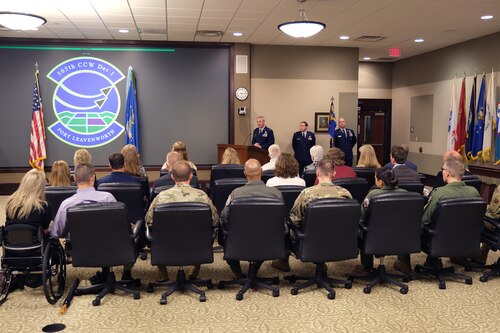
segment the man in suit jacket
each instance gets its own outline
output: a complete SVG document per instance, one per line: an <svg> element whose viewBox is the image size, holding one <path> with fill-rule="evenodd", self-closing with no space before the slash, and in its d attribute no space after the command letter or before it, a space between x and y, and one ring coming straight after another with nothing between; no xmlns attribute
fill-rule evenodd
<svg viewBox="0 0 500 333"><path fill-rule="evenodd" d="M292 146L295 153L295 158L299 163L299 171L301 175L306 166L312 163L311 155L310 150L316 143L316 139L314 133L308 131L308 124L306 121L302 121L299 126L299 131L294 133L292 140Z"/></svg>
<svg viewBox="0 0 500 333"><path fill-rule="evenodd" d="M265 126L265 119L262 115L257 118L257 128L254 129L252 139L252 145L263 149L268 150L269 146L275 143L274 135L273 130Z"/></svg>
<svg viewBox="0 0 500 333"><path fill-rule="evenodd" d="M397 178L399 183L414 182L420 182L420 177L418 173L405 165L405 157L406 155L403 147L399 146L393 146L391 150L391 154L390 159L393 167L393 171Z"/></svg>
<svg viewBox="0 0 500 333"><path fill-rule="evenodd" d="M342 150L345 154L345 165L352 167L353 154L352 150L357 141L354 131L345 127L346 125L344 118L339 118L339 128L335 130L334 146Z"/></svg>
<svg viewBox="0 0 500 333"><path fill-rule="evenodd" d="M404 164L409 168L415 171L419 171L417 169L417 165L409 160L408 159L409 150L409 146L405 144L401 144L401 146L405 151L405 162ZM389 162L383 167L392 169L393 166L391 162Z"/></svg>

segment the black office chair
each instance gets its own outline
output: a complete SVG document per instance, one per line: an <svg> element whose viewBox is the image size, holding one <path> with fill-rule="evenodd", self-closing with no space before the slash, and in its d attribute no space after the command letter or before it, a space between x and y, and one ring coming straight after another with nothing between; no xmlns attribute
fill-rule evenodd
<svg viewBox="0 0 500 333"><path fill-rule="evenodd" d="M161 177L169 173L170 172L166 169L162 169L161 168L159 177ZM192 176L197 176L197 171L198 170L191 168L191 173L194 175Z"/></svg>
<svg viewBox="0 0 500 333"><path fill-rule="evenodd" d="M106 183L98 185L98 190L108 192L112 194L118 202L124 202L129 212L130 223L134 224L140 220L144 220L146 201L143 199L146 194L143 189L143 185L136 183Z"/></svg>
<svg viewBox="0 0 500 333"><path fill-rule="evenodd" d="M255 198L248 197L234 199L229 207L229 212L227 224L221 224L222 231L224 236L224 260L242 260L250 262L248 274L246 278L229 281L220 281L217 288L222 289L229 285L239 284L243 286L236 295L236 300L242 300L245 292L252 287L259 287L271 290L274 297L279 297L279 288L271 287L268 283L279 283L279 277L265 278L257 277L258 271L262 262L266 260L284 259L286 255L285 244L285 207L282 200L267 198Z"/></svg>
<svg viewBox="0 0 500 333"><path fill-rule="evenodd" d="M15 279L19 287L23 289L25 285L32 286L30 281L36 282L40 274L45 296L47 300L50 304L55 304L62 296L64 292L66 279L66 258L65 253L58 239L44 238L42 228L23 223L15 223L7 226L0 227L0 244L3 250L3 254L0 259L0 267L4 272L6 280L0 292L0 304L5 301L8 295L11 281Z"/></svg>
<svg viewBox="0 0 500 333"><path fill-rule="evenodd" d="M398 187L407 190L408 192L412 192L417 193L422 195L424 187L424 184L419 182L401 182L403 183L398 183Z"/></svg>
<svg viewBox="0 0 500 333"><path fill-rule="evenodd" d="M296 295L299 290L315 284L328 290L328 299L335 299L335 292L332 287L333 284L340 284L349 290L352 286L352 281L329 278L323 263L357 258L359 251L357 245L357 236L360 213L360 204L353 199L328 198L330 199L321 199L311 202L307 209L305 217L300 227L292 226L294 235L293 250L297 258L304 262L313 262L316 266L316 272L314 277L303 277L293 276L285 277L288 281L304 280L308 281L291 289L291 294Z"/></svg>
<svg viewBox="0 0 500 333"><path fill-rule="evenodd" d="M426 177L425 174L419 173L420 182L425 185L426 181Z"/></svg>
<svg viewBox="0 0 500 333"><path fill-rule="evenodd" d="M220 164L218 165L213 165L211 170L210 179L209 189L212 189L216 181L220 179L233 178L245 178L244 171L244 166L237 164Z"/></svg>
<svg viewBox="0 0 500 333"><path fill-rule="evenodd" d="M370 188L366 179L362 178L343 178L341 179L337 179L332 182L335 185L340 186L346 189L351 193L352 197L358 201L361 204L366 197L368 193Z"/></svg>
<svg viewBox="0 0 500 333"><path fill-rule="evenodd" d="M177 277L175 281L167 282L162 281L148 284L148 292L153 292L155 287L162 286L170 287L167 292L163 293L160 300L160 304L166 304L168 296L177 290L181 291L190 290L198 294L200 302L206 301L205 292L194 286L205 285L210 289L214 286L211 280L186 280L185 273L182 266L204 264L213 262L213 250L212 246L215 234L212 225L211 208L205 203L177 202L158 205L155 209L153 215L153 228L148 238L151 242L151 265L179 266Z"/></svg>
<svg viewBox="0 0 500 333"><path fill-rule="evenodd" d="M355 172L357 177L362 178L363 178L367 181L369 188L372 188L375 184L375 168L356 167L352 167Z"/></svg>
<svg viewBox="0 0 500 333"><path fill-rule="evenodd" d="M450 277L456 279L464 280L466 284L472 284L472 279L469 275L455 273L454 267L443 267L441 257L470 257L479 253L482 222L486 208L486 204L482 198L478 197L470 197L466 198L456 198L440 200L429 224L423 226L422 233L422 250L432 259L427 261L425 265L416 265L415 272L410 276L413 278L432 275L436 277L439 281L439 289L446 289L445 278Z"/></svg>
<svg viewBox="0 0 500 333"><path fill-rule="evenodd" d="M263 171L261 177L261 179L265 184L271 177L272 179L275 175L275 170L265 170L267 171Z"/></svg>
<svg viewBox="0 0 500 333"><path fill-rule="evenodd" d="M363 289L363 293L370 293L372 288L377 284L386 283L392 284L400 287L400 292L405 295L408 291L408 286L396 280L398 278L403 278L407 280L406 276L387 273L383 260L385 255L406 255L412 253L417 253L421 251L420 238L421 224L424 204L424 200L420 194L410 192L406 193L402 192L396 193L386 193L373 196L370 200L364 223L360 224L359 237L358 241L360 248L368 255L373 255L380 258L380 263L377 269L375 269L366 276L349 276L351 280L359 278L368 279L372 281Z"/></svg>
<svg viewBox="0 0 500 333"><path fill-rule="evenodd" d="M51 208L52 216L52 220L54 219L61 204L64 200L70 197L75 194L77 190L77 186L45 186L45 192L46 200L49 204Z"/></svg>
<svg viewBox="0 0 500 333"><path fill-rule="evenodd" d="M303 173L302 177L306 183L306 187L309 187L314 185L316 178L316 170L307 170L307 171Z"/></svg>
<svg viewBox="0 0 500 333"><path fill-rule="evenodd" d="M151 193L149 201L151 204L153 201L159 193L163 191L171 188L175 186L175 183L172 184L164 186L157 187L153 187Z"/></svg>
<svg viewBox="0 0 500 333"><path fill-rule="evenodd" d="M301 192L306 188L302 186L292 185L282 185L275 187L281 191L285 204L286 214L288 215L294 204L296 199Z"/></svg>
<svg viewBox="0 0 500 333"><path fill-rule="evenodd" d="M476 176L472 175L464 175L461 180L467 185L470 186L474 187L477 189L478 193L481 193L482 182L480 178Z"/></svg>
<svg viewBox="0 0 500 333"><path fill-rule="evenodd" d="M121 201L111 203L94 203L77 205L69 208L67 212L67 225L68 231L71 236L73 261L73 267L101 267L105 282L88 287L76 289L75 296L99 292L91 304L95 306L99 305L102 298L107 294L119 290L133 294L134 299L140 299L140 292L125 287L134 283L141 285L139 281L116 281L114 272L109 269L113 266L130 265L135 263L137 254L138 231L143 223L143 220L137 222L132 233L127 207Z"/></svg>
<svg viewBox="0 0 500 333"><path fill-rule="evenodd" d="M495 227L494 228L493 231L483 227L481 235L481 242L487 245L494 251L500 250L500 222L498 219L494 219L487 217L483 218ZM480 278L480 282L487 282L491 278L496 277L500 275L500 258L494 264L490 265L482 265L481 269L482 268L490 269L490 271L485 272Z"/></svg>
<svg viewBox="0 0 500 333"><path fill-rule="evenodd" d="M210 193L212 193L210 197L215 207L217 208L219 215L222 211L226 203L229 196L233 190L244 185L249 181L245 178L228 178L226 179L219 179L215 181Z"/></svg>

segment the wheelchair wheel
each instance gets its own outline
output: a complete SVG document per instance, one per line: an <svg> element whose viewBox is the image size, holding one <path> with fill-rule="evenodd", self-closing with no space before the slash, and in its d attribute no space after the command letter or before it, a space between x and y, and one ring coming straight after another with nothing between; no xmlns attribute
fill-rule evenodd
<svg viewBox="0 0 500 333"><path fill-rule="evenodd" d="M0 278L4 281L0 281L0 305L6 300L9 292L9 289L12 278L12 274L8 270L6 271L0 271Z"/></svg>
<svg viewBox="0 0 500 333"><path fill-rule="evenodd" d="M62 296L64 292L66 280L66 260L63 248L57 240L50 240L46 246L43 258L42 277L44 291L47 301L51 304L55 304Z"/></svg>

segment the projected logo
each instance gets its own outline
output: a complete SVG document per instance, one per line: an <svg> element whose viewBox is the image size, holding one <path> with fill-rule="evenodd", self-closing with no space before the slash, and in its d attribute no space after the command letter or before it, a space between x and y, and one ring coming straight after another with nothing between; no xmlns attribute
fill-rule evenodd
<svg viewBox="0 0 500 333"><path fill-rule="evenodd" d="M123 73L113 65L101 59L92 57L79 57L66 60L53 68L46 76L57 84L53 97L53 108L58 121L48 128L58 139L70 145L80 147L98 147L109 143L115 139L124 131L124 127L116 121L120 108L120 95L115 85L124 78Z"/></svg>

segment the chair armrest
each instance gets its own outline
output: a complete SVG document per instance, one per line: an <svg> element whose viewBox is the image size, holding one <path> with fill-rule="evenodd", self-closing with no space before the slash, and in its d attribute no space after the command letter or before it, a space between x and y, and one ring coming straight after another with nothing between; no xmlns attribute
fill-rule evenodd
<svg viewBox="0 0 500 333"><path fill-rule="evenodd" d="M425 232L430 233L428 234L433 234L435 233L434 229L431 228L427 225L423 225L422 227L422 231Z"/></svg>
<svg viewBox="0 0 500 333"><path fill-rule="evenodd" d="M146 228L145 234L146 232L146 239L150 242L152 241L152 237L153 237L151 228L150 228L146 226L145 230Z"/></svg>
<svg viewBox="0 0 500 333"><path fill-rule="evenodd" d="M496 219L486 216L485 215L484 220L491 224L496 228L494 229L500 229L500 220L498 219Z"/></svg>
<svg viewBox="0 0 500 333"><path fill-rule="evenodd" d="M133 232L131 237L134 241L135 240L139 237L139 234L144 223L144 220L138 220L135 225L133 229Z"/></svg>
<svg viewBox="0 0 500 333"><path fill-rule="evenodd" d="M296 239L302 239L304 238L304 234L300 227L297 226L291 223L289 223L289 226L290 228L293 232Z"/></svg>
<svg viewBox="0 0 500 333"><path fill-rule="evenodd" d="M219 221L219 229L225 237L227 234L227 222L224 222L221 218Z"/></svg>
<svg viewBox="0 0 500 333"><path fill-rule="evenodd" d="M364 223L360 223L358 224L359 226L360 231L367 231L368 229L368 228Z"/></svg>
<svg viewBox="0 0 500 333"><path fill-rule="evenodd" d="M212 240L216 239L218 234L219 226L219 224L216 224L218 225L212 226Z"/></svg>

